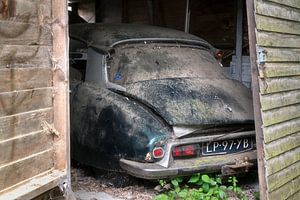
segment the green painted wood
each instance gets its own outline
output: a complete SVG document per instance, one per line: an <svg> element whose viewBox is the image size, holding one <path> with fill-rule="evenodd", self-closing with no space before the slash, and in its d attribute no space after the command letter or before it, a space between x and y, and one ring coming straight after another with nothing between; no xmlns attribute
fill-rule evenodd
<svg viewBox="0 0 300 200"><path fill-rule="evenodd" d="M281 92L287 91L296 90L300 89L300 76L292 76L290 77L266 78L258 80L260 81L260 93L263 94L268 94L272 93Z"/></svg>
<svg viewBox="0 0 300 200"><path fill-rule="evenodd" d="M298 132L293 134L277 140L267 144L265 144L265 156L266 160L270 159L295 148L299 147L300 145L300 132Z"/></svg>
<svg viewBox="0 0 300 200"><path fill-rule="evenodd" d="M279 4L275 4L271 2L265 1L258 1L260 2L256 4L256 13L259 14L278 18L291 20L295 21L300 22L300 10L295 8L283 6Z"/></svg>
<svg viewBox="0 0 300 200"><path fill-rule="evenodd" d="M256 15L256 21L257 29L259 30L275 32L282 33L287 33L291 34L300 35L300 23L298 22L291 21L280 19L278 19L271 17L259 15Z"/></svg>
<svg viewBox="0 0 300 200"><path fill-rule="evenodd" d="M267 127L263 127L265 144L270 142L286 136L287 136L296 132L300 132L300 118L295 118L297 119L292 119L284 122L275 124Z"/></svg>
<svg viewBox="0 0 300 200"><path fill-rule="evenodd" d="M262 117L263 123L265 127L268 126L276 124L300 117L300 104L294 104L296 105L292 105L278 108L262 112Z"/></svg>
<svg viewBox="0 0 300 200"><path fill-rule="evenodd" d="M266 56L267 62L300 62L300 49L286 48L274 48L264 47L264 49L266 52Z"/></svg>
<svg viewBox="0 0 300 200"><path fill-rule="evenodd" d="M298 176L298 177L284 185L276 190L273 191L269 193L268 198L269 196L269 200L281 200L289 198L291 196L296 193L300 190L300 176Z"/></svg>
<svg viewBox="0 0 300 200"><path fill-rule="evenodd" d="M279 4L288 6L296 8L300 8L300 1L298 0L269 0L267 1L274 2L279 3Z"/></svg>
<svg viewBox="0 0 300 200"><path fill-rule="evenodd" d="M281 33L268 32L262 31L258 31L257 34L257 43L259 46L272 47L283 47L292 48L292 47L296 48L300 48L300 36L298 35L293 35Z"/></svg>
<svg viewBox="0 0 300 200"><path fill-rule="evenodd" d="M286 91L278 93L267 94L263 95L260 96L261 102L261 108L263 111L281 107L295 104L300 103L300 90L294 90L292 91Z"/></svg>
<svg viewBox="0 0 300 200"><path fill-rule="evenodd" d="M278 156L269 159L266 165L266 175L269 176L284 169L293 164L300 161L300 147L299 147L292 150L286 152Z"/></svg>
<svg viewBox="0 0 300 200"><path fill-rule="evenodd" d="M282 186L300 175L300 161L297 162L280 171L268 177L268 185L269 191L273 191L278 188ZM268 166L268 161L267 164Z"/></svg>
<svg viewBox="0 0 300 200"><path fill-rule="evenodd" d="M283 63L265 63L259 70L260 77L263 78L281 77L292 76L299 76L300 74L300 63L289 63L285 62Z"/></svg>

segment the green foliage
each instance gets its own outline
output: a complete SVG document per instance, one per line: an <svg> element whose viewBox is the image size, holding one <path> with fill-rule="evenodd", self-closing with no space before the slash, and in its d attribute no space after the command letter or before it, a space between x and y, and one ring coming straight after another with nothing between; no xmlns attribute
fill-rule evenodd
<svg viewBox="0 0 300 200"><path fill-rule="evenodd" d="M187 179L180 177L173 179L169 182L172 184L172 188L168 191L166 191L162 194L157 195L154 200L227 200L227 191L232 191L238 197L242 200L247 200L241 189L237 184L238 180L234 176L228 178L228 186L223 185L221 178L217 176L213 177L205 174L202 175L199 173L193 175ZM166 185L168 181L160 180L159 183L162 186Z"/></svg>

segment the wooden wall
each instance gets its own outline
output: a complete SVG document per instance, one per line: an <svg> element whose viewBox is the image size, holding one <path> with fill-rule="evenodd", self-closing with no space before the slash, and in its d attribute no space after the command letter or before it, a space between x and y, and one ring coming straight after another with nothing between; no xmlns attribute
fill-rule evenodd
<svg viewBox="0 0 300 200"><path fill-rule="evenodd" d="M47 188L41 189L36 193L28 196L28 192L36 190L37 186L34 187L33 184L40 184L38 187L51 183L55 185L58 178L65 174L66 157L59 158L63 161L57 161L58 157L66 154L55 151L57 148L66 152L66 132L57 131L56 125L54 126L55 119L56 86L58 82L64 82L68 80L66 74L59 71L60 77L55 79L57 72L63 68L56 65L64 58L65 54L55 57L54 54L58 49L55 45L53 37L57 36L57 31L53 28L56 23L60 23L60 27L64 27L62 22L58 20L53 24L52 0L0 0L0 199L11 199L18 198L23 199L37 195ZM61 110L61 115L66 116L66 110ZM14 191L17 187L24 188L18 192ZM39 182L42 178L46 179L43 182ZM25 192L24 185L28 186ZM57 168L57 162L61 164ZM61 40L59 44L64 44ZM33 177L37 178L33 182Z"/></svg>
<svg viewBox="0 0 300 200"><path fill-rule="evenodd" d="M265 53L265 63L262 59L258 66L259 72L259 79L261 110L261 114L263 126L263 142L265 175L267 190L267 198L271 200L284 199L300 199L300 0L255 0L255 10L257 49L261 48Z"/></svg>

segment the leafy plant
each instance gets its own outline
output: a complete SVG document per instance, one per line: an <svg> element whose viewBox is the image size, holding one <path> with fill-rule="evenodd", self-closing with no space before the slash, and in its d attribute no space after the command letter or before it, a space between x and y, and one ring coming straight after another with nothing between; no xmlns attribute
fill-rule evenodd
<svg viewBox="0 0 300 200"><path fill-rule="evenodd" d="M180 177L170 180L172 186L170 190L166 191L163 193L156 196L155 200L227 200L227 191L231 191L235 193L241 200L247 200L241 189L237 184L237 180L235 176L228 178L229 187L223 185L222 180L219 176L212 177L206 174L201 175L199 172L186 179ZM162 187L167 184L167 180L160 180L159 182Z"/></svg>

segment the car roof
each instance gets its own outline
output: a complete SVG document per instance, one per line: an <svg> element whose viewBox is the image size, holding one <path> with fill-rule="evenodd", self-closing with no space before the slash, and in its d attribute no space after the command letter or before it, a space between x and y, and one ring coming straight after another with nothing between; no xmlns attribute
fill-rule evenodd
<svg viewBox="0 0 300 200"><path fill-rule="evenodd" d="M178 41L204 45L210 49L214 49L209 43L202 39L196 36L180 31L172 29L161 27L147 25L135 24L119 24L115 23L111 24L107 23L86 23L82 24L74 24L70 25L70 38L78 40L85 42L89 46L93 46L103 50L107 50L116 44L124 42L149 40L154 41Z"/></svg>

